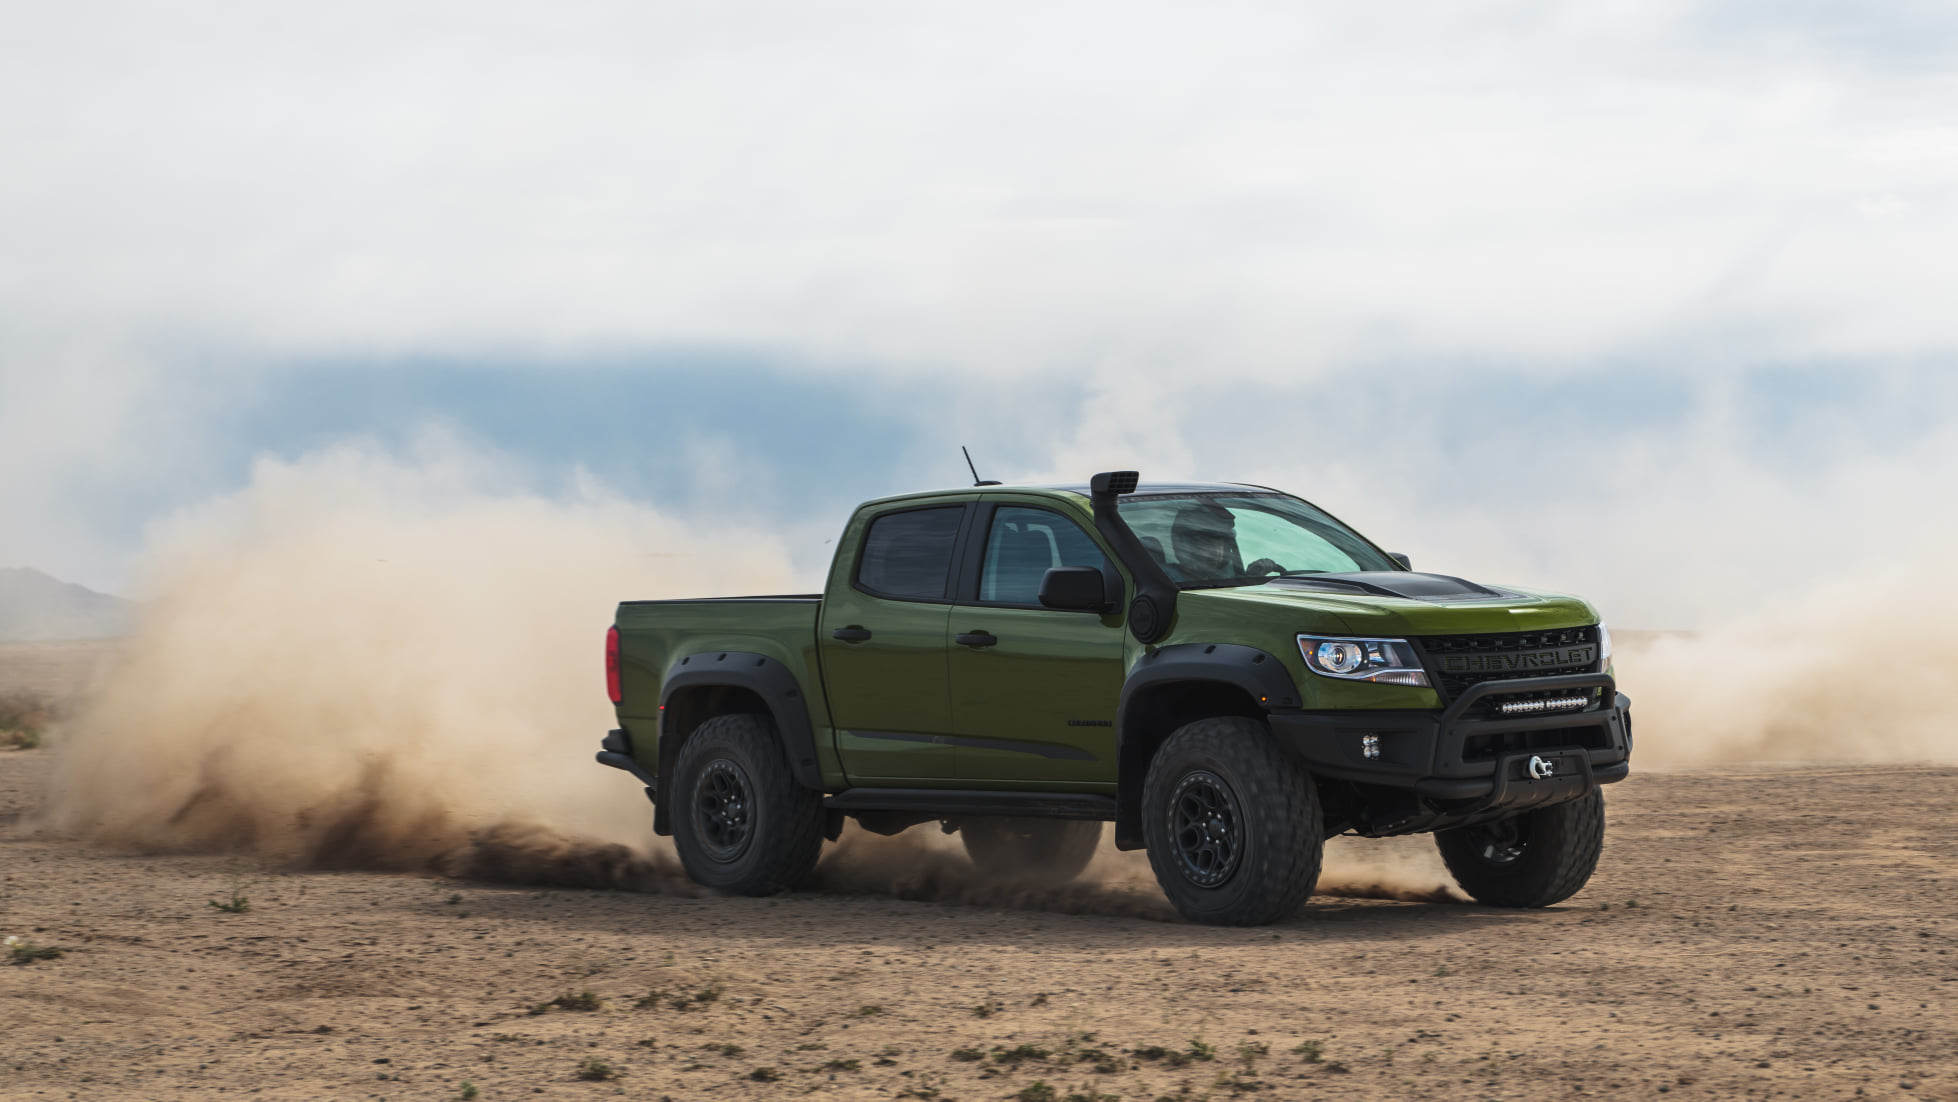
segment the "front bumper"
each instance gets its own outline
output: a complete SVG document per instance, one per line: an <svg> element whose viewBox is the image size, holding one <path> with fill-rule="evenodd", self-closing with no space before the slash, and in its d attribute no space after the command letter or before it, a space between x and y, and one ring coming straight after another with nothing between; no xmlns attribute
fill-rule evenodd
<svg viewBox="0 0 1958 1102"><path fill-rule="evenodd" d="M1445 828L1575 799L1594 788L1626 777L1632 742L1629 701L1607 674L1581 674L1480 683L1467 690L1444 711L1362 710L1272 712L1268 717L1273 734L1317 776L1392 789L1405 799L1371 800L1369 812L1352 825L1363 833L1381 834ZM1503 718L1470 717L1470 711L1488 695L1601 688L1603 702L1581 711ZM1365 756L1370 743L1378 756Z"/></svg>

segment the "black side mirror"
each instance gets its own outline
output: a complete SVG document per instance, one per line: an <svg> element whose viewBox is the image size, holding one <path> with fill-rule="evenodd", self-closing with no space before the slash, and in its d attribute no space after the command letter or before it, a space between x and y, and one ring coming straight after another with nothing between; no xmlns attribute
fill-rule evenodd
<svg viewBox="0 0 1958 1102"><path fill-rule="evenodd" d="M1038 591L1038 600L1045 607L1066 610L1104 612L1110 608L1103 574L1099 568L1087 566L1064 566L1048 569L1044 575Z"/></svg>
<svg viewBox="0 0 1958 1102"><path fill-rule="evenodd" d="M1405 570L1412 571L1411 561L1408 555L1404 553L1389 553L1390 558L1396 562Z"/></svg>

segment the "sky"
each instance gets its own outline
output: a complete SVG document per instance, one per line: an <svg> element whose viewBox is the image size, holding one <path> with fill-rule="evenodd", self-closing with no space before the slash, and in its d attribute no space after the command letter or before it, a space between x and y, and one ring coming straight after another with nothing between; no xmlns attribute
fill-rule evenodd
<svg viewBox="0 0 1958 1102"><path fill-rule="evenodd" d="M1434 570L1582 592L1630 627L1694 627L1789 598L1816 582L1942 552L1958 470L1958 312L1958 9L1932 3L1034 4L31 4L0 0L0 141L10 153L0 186L0 560L121 593L140 589L133 565L172 519L252 483L254 471L355 445L411 463L446 448L479 458L491 488L552 496L592 482L670 512L774 532L804 577L816 579L850 504L869 496L964 482L963 443L989 478L1080 478L1099 469L1282 485Z"/></svg>

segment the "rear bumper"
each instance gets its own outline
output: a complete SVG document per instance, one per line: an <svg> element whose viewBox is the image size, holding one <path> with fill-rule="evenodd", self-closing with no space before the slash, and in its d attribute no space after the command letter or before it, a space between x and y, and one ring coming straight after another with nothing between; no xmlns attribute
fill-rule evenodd
<svg viewBox="0 0 1958 1102"><path fill-rule="evenodd" d="M1472 687L1443 712L1366 710L1273 712L1268 718L1275 736L1317 776L1398 790L1413 800L1387 801L1393 809L1355 827L1365 833L1396 833L1449 826L1567 801L1629 775L1631 745L1630 702L1607 674L1585 674L1485 683ZM1603 702L1582 711L1501 719L1470 715L1486 696L1542 690L1580 690L1601 688ZM1367 757L1369 737L1377 756Z"/></svg>
<svg viewBox="0 0 1958 1102"><path fill-rule="evenodd" d="M602 741L601 749L596 755L596 762L626 771L642 782L647 788L650 799L657 785L657 777L632 757L628 733L621 729L612 729Z"/></svg>

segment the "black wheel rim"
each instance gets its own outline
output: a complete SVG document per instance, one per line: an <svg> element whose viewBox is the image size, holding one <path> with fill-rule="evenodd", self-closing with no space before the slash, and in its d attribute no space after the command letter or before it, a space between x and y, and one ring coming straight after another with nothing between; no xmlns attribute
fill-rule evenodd
<svg viewBox="0 0 1958 1102"><path fill-rule="evenodd" d="M694 788L693 815L696 832L704 849L715 861L724 863L738 859L746 850L753 836L752 805L753 784L745 771L736 762L723 758L708 762Z"/></svg>
<svg viewBox="0 0 1958 1102"><path fill-rule="evenodd" d="M1525 819L1518 817L1468 828L1472 851L1484 863L1495 866L1507 866L1522 858L1527 846L1527 832Z"/></svg>
<svg viewBox="0 0 1958 1102"><path fill-rule="evenodd" d="M1243 846L1243 816L1232 788L1214 773L1199 769L1183 776L1169 800L1168 819L1170 837L1180 871L1190 883L1203 888L1214 888L1230 880L1240 862Z"/></svg>

